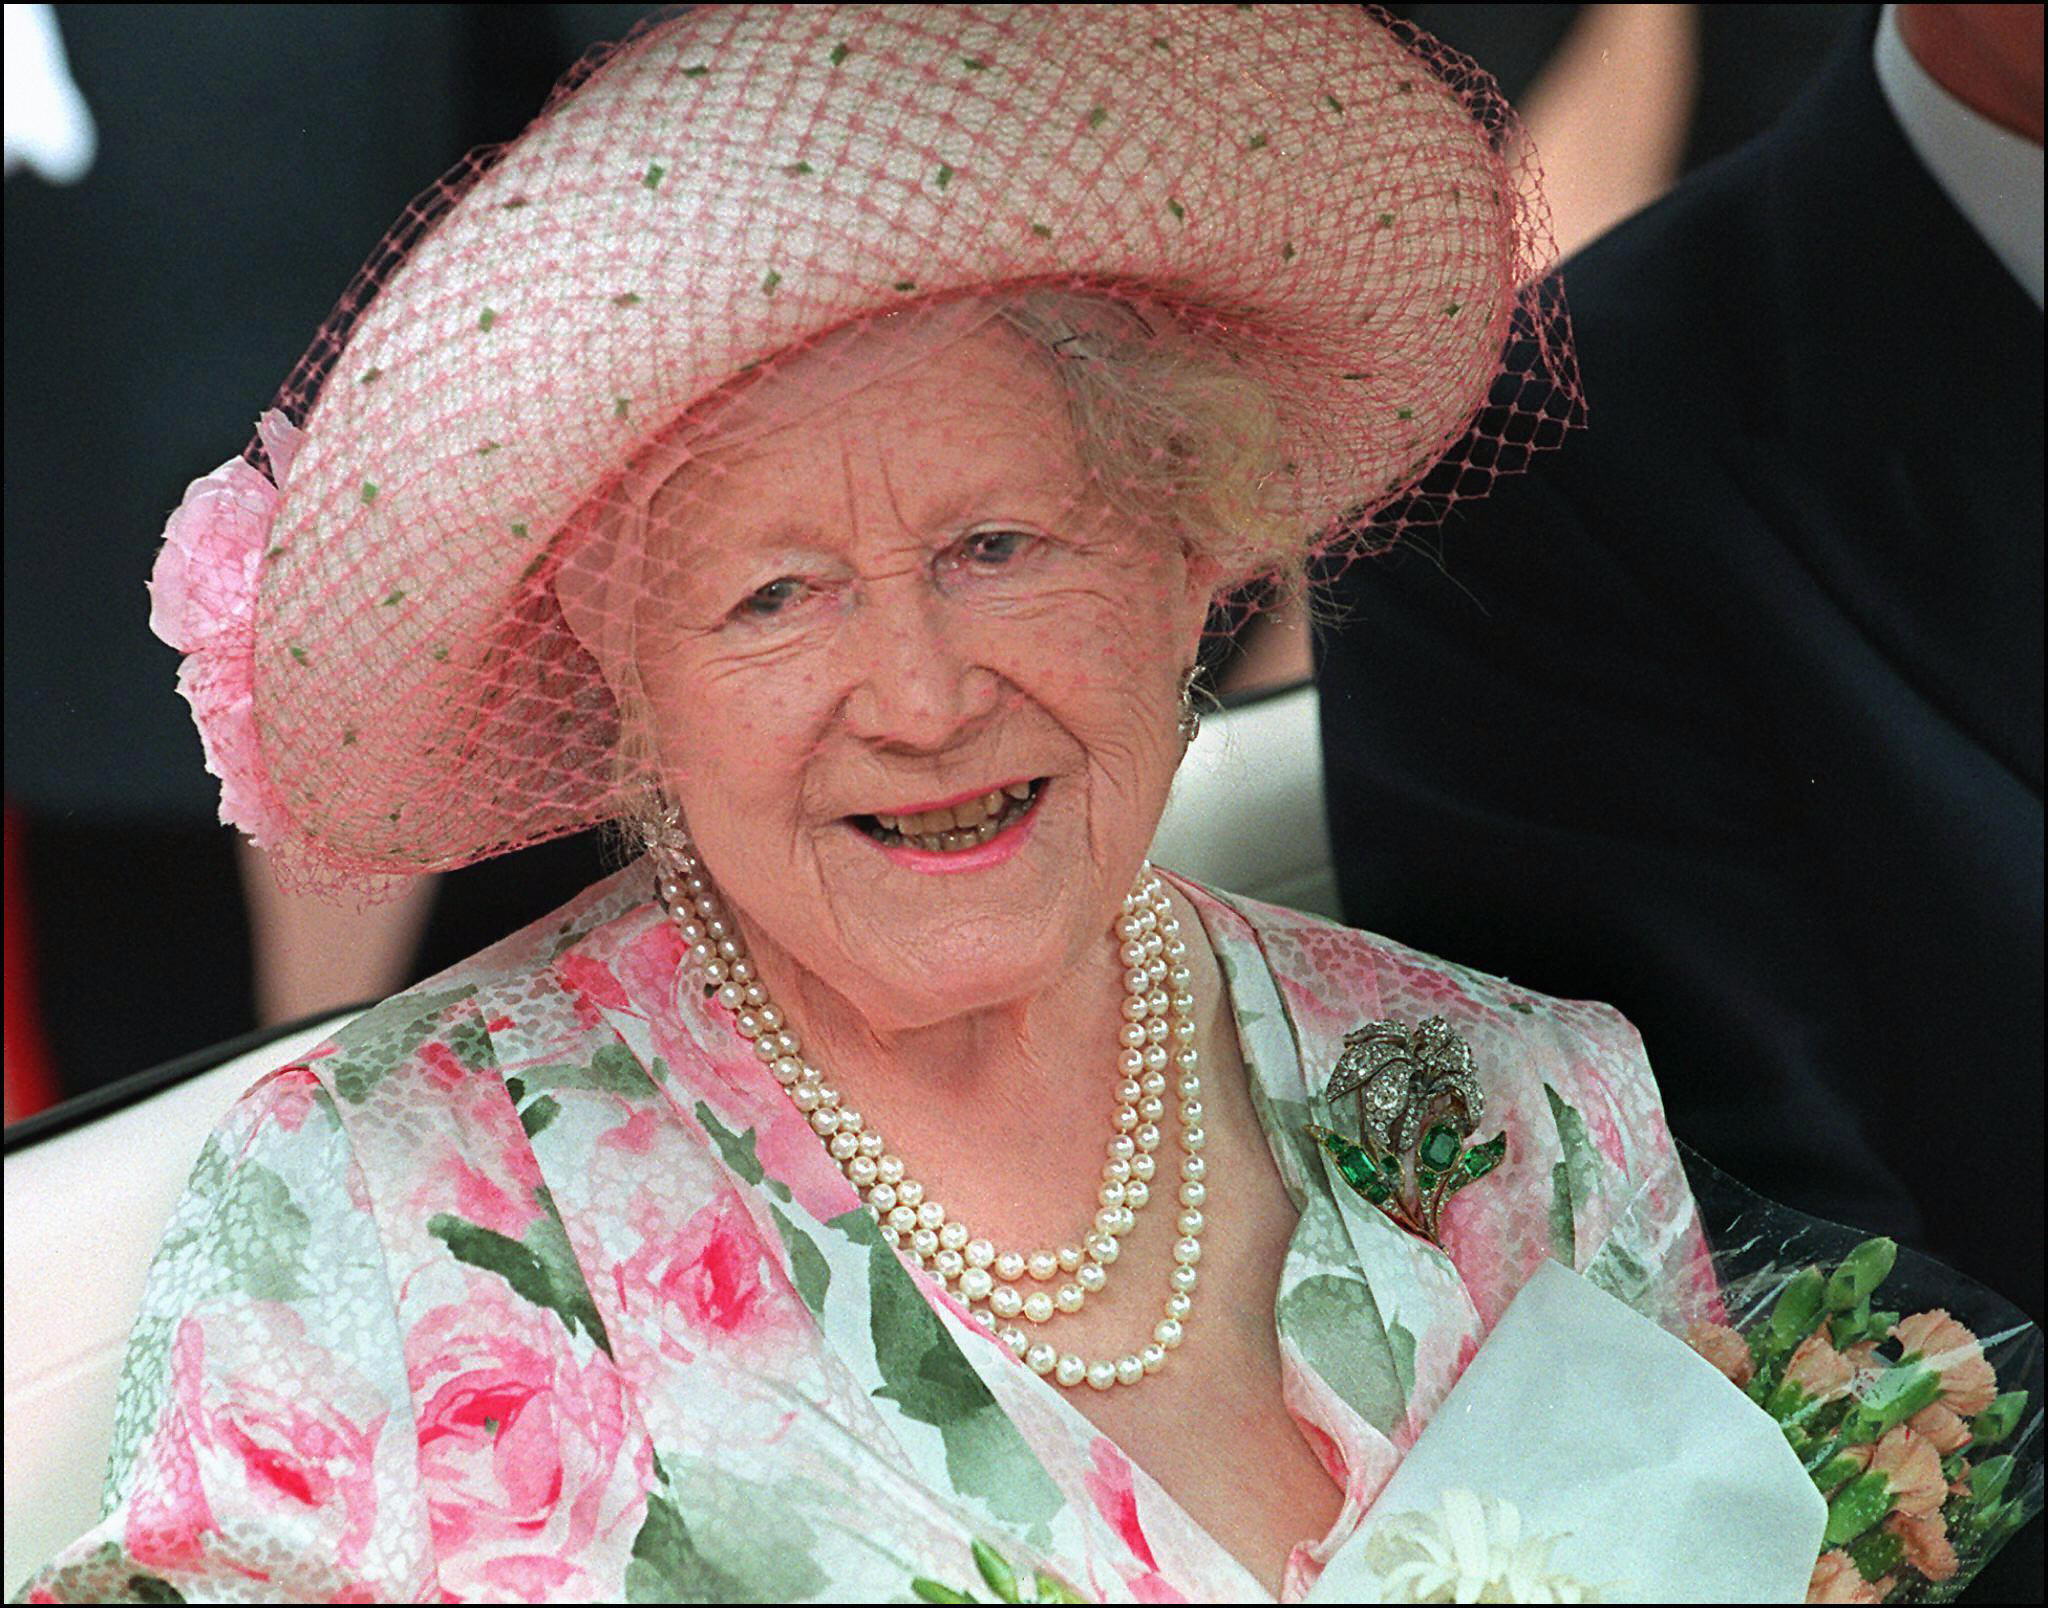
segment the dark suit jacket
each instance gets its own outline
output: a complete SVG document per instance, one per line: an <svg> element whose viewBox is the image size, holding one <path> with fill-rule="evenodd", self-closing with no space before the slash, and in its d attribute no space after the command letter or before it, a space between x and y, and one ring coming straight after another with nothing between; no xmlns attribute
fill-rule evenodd
<svg viewBox="0 0 2048 1608"><path fill-rule="evenodd" d="M1679 1136L1768 1196L1925 1247L2042 1316L2042 1093L2043 317L1919 165L1881 98L1871 63L1872 17L1772 132L1695 177L1564 267L1591 424L1390 558L1354 564L1337 584L1346 623L1323 645L1320 667L1330 823L1351 921L1555 993L1611 1000L1642 1028Z"/></svg>

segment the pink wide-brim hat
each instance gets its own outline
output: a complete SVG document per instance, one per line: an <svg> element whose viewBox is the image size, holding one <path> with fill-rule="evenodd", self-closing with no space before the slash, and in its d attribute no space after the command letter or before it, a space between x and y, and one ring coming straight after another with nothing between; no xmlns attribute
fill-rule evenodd
<svg viewBox="0 0 2048 1608"><path fill-rule="evenodd" d="M1425 37L1344 6L707 7L639 33L567 88L503 154L473 159L414 209L352 287L267 420L269 480L245 463L198 484L242 520L229 535L186 532L185 547L225 549L219 572L249 575L239 631L193 651L194 686L227 685L208 708L189 686L232 817L268 847L286 883L332 887L449 868L615 817L640 782L621 771L614 695L552 595L566 531L693 405L763 362L880 313L1012 287L1071 286L1166 308L1225 343L1274 400L1305 554L1409 487L1464 435L1499 375L1511 325L1550 249L1532 172L1489 78ZM1536 324L1548 374L1575 395L1554 309Z"/></svg>

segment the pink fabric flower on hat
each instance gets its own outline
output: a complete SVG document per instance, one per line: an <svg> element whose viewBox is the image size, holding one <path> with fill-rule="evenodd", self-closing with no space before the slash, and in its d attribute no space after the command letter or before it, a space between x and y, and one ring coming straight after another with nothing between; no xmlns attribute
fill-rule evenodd
<svg viewBox="0 0 2048 1608"><path fill-rule="evenodd" d="M257 430L276 477L274 482L238 456L205 478L192 482L169 520L150 582L152 632L185 655L177 687L191 706L209 771L222 781L220 820L243 830L259 845L272 845L290 830L290 820L262 763L253 705L255 604L258 573L281 499L281 486L306 435L275 409L260 419Z"/></svg>

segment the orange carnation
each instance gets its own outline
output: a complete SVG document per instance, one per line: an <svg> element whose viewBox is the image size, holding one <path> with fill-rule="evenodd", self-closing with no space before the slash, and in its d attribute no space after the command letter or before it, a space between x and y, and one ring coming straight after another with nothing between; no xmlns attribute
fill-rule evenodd
<svg viewBox="0 0 2048 1608"><path fill-rule="evenodd" d="M1739 1333L1730 1327L1706 1321L1697 1321L1690 1326L1686 1337L1689 1345L1738 1387L1746 1387L1754 1375L1754 1363L1748 1346Z"/></svg>
<svg viewBox="0 0 2048 1608"><path fill-rule="evenodd" d="M1931 1581L1946 1581L1958 1571L1958 1558L1947 1536L1945 1523L1940 1511L1921 1516L1895 1513L1885 1521L1884 1527L1901 1540L1905 1562Z"/></svg>
<svg viewBox="0 0 2048 1608"><path fill-rule="evenodd" d="M1873 1447L1866 1445L1845 1448L1846 1453L1865 1468L1884 1473L1890 1491L1893 1511L1917 1517L1937 1511L1948 1493L1946 1483L1933 1443L1903 1423L1887 1432Z"/></svg>
<svg viewBox="0 0 2048 1608"><path fill-rule="evenodd" d="M1918 1357L1942 1376L1941 1400L1953 1411L1968 1418L1990 1406L1997 1392L1995 1375L1973 1333L1940 1308L1906 1317L1891 1329L1906 1358Z"/></svg>
<svg viewBox="0 0 2048 1608"><path fill-rule="evenodd" d="M1832 1401L1846 1394L1855 1372L1854 1365L1831 1345L1823 1333L1817 1331L1806 1339L1792 1354L1783 1377L1785 1382L1795 1385L1810 1399L1817 1402Z"/></svg>
<svg viewBox="0 0 2048 1608"><path fill-rule="evenodd" d="M1972 1437L1970 1426L1956 1413L1939 1400L1905 1420L1908 1426L1931 1442L1938 1454L1945 1456L1968 1445Z"/></svg>
<svg viewBox="0 0 2048 1608"><path fill-rule="evenodd" d="M1820 1554L1811 1576L1806 1601L1810 1603L1837 1603L1866 1604L1882 1602L1882 1596L1865 1580L1845 1551L1834 1549Z"/></svg>

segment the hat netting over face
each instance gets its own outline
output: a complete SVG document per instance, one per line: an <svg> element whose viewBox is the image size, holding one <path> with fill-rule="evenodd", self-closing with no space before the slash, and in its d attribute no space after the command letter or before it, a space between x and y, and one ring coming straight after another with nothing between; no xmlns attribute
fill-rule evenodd
<svg viewBox="0 0 2048 1608"><path fill-rule="evenodd" d="M1298 573L1305 559L1388 544L1411 519L1371 520L1458 445L1450 498L1482 494L1509 457L1555 443L1579 413L1562 308L1534 288L1551 252L1532 159L1510 160L1515 124L1487 75L1423 34L1346 6L707 7L650 27L578 69L519 141L473 157L414 206L344 296L244 457L193 488L172 523L156 583L158 632L188 652L183 674L230 817L265 845L286 885L367 893L629 813L658 785L630 731L632 631L688 542L688 498L657 495L685 465L712 463L747 430L797 428L880 375L998 319L1053 366L1090 478L1089 504L1214 558L1227 583Z"/></svg>

